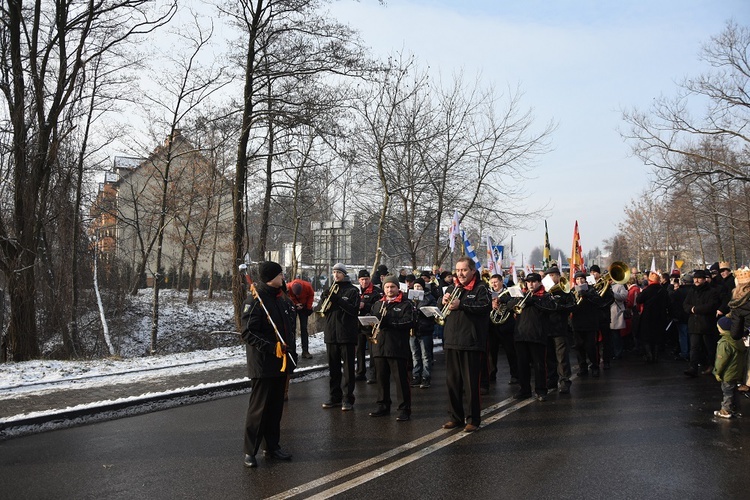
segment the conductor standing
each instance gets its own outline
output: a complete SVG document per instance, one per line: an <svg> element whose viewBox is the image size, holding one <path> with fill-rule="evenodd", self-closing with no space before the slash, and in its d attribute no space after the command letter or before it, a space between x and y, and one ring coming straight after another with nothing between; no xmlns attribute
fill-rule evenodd
<svg viewBox="0 0 750 500"><path fill-rule="evenodd" d="M296 322L294 306L283 291L283 270L277 262L268 261L259 263L260 283L254 284L244 304L241 319L242 337L246 345L248 375L251 380L251 392L246 418L244 440L244 466L257 467L256 455L261 444L265 440L264 456L280 460L291 460L292 455L281 450L280 443L280 424L283 412L285 386L286 380L296 363L295 326Z"/></svg>

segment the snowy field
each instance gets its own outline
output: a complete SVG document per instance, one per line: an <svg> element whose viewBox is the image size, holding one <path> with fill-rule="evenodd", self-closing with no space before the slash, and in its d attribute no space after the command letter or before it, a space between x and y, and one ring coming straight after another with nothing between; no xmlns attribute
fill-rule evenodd
<svg viewBox="0 0 750 500"><path fill-rule="evenodd" d="M234 329L231 298L227 293L209 301L202 291L196 292L197 299L190 307L186 303L186 292L160 291L160 307L161 315L159 335L165 350L174 352L149 356L144 355L150 339L150 304L152 297L151 290L142 290L129 306L127 323L131 329L115 339L120 355L105 359L72 361L42 360L0 364L0 400L22 393L47 389L82 388L113 383L111 378L116 377L118 383L126 383L151 377L197 372L223 367L246 364L245 349L238 334L224 333ZM195 344L195 337L214 339L215 344L230 344L222 347L185 351ZM326 351L321 334L310 335L310 352L314 353Z"/></svg>

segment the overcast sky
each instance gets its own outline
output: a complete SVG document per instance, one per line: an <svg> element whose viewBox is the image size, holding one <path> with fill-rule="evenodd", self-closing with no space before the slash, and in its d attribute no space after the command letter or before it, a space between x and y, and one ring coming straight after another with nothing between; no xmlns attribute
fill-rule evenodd
<svg viewBox="0 0 750 500"><path fill-rule="evenodd" d="M518 85L524 93L523 104L533 110L540 129L552 119L559 125L553 136L553 152L541 157L526 190L534 195L530 206L550 205L552 214L547 218L551 245L570 253L574 223L579 222L583 251L587 252L615 234L623 216L623 207L649 184L649 170L638 159L630 156L630 146L621 139L617 128L624 129L621 110L635 106L645 110L654 97L674 94L676 81L705 69L697 58L702 44L721 32L730 18L742 25L750 25L750 3L746 0L633 0L623 1L545 0L391 0L383 7L376 0L333 2L331 13L358 30L377 56L404 49L416 55L422 63L447 75L462 68L468 76L480 73L499 90ZM515 232L514 245L517 263L544 242L544 221L530 220L526 229Z"/></svg>

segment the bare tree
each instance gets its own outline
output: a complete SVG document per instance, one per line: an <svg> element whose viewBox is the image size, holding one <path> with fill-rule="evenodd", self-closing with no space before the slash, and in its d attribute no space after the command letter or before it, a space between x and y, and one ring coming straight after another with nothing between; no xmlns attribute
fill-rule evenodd
<svg viewBox="0 0 750 500"><path fill-rule="evenodd" d="M25 8L19 0L9 0L2 4L2 26L0 86L4 99L3 115L9 127L2 129L2 143L12 151L10 164L13 187L13 207L0 218L0 266L7 279L11 300L11 314L8 330L8 349L13 359L19 361L34 358L39 354L35 307L36 285L34 266L36 261L42 220L47 207L49 183L61 143L70 131L61 120L80 94L76 92L86 65L123 45L134 36L151 30L168 21L174 12L175 4L168 5L166 10L151 12L152 3L145 0L124 0L107 3L83 4L71 1L49 2L37 0L31 8Z"/></svg>

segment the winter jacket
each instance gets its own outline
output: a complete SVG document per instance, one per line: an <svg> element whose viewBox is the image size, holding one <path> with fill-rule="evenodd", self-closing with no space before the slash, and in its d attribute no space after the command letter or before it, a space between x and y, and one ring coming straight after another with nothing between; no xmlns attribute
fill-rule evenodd
<svg viewBox="0 0 750 500"><path fill-rule="evenodd" d="M678 322L678 323L687 324L689 319L689 313L684 310L684 302L689 291L693 287L690 285L682 285L675 290L670 291L669 296L669 314L670 318Z"/></svg>
<svg viewBox="0 0 750 500"><path fill-rule="evenodd" d="M624 314L625 308L625 302L628 296L628 290L624 285L618 284L613 284L611 288L614 300L610 307L610 321L609 328L612 330L620 330L625 328L626 326Z"/></svg>
<svg viewBox="0 0 750 500"><path fill-rule="evenodd" d="M649 285L640 292L635 301L642 306L638 328L638 337L646 341L657 342L662 339L668 323L668 307L669 299L667 289L659 283L649 281Z"/></svg>
<svg viewBox="0 0 750 500"><path fill-rule="evenodd" d="M331 286L338 286L338 292L330 295L330 287L321 294L320 304L324 303L327 297L331 295L330 308L325 315L324 342L330 344L357 344L359 329L358 313L359 309L359 291L347 278Z"/></svg>
<svg viewBox="0 0 750 500"><path fill-rule="evenodd" d="M594 289L589 288L579 292L582 299L575 307L572 312L571 323L573 330L577 332L599 331L600 308L603 304L603 300Z"/></svg>
<svg viewBox="0 0 750 500"><path fill-rule="evenodd" d="M299 310L299 314L311 315L314 298L314 291L312 285L307 281L299 278L294 280L287 285L287 290L290 298L294 304L301 304L303 307ZM298 284L301 290L299 295L295 295L292 290L296 287L294 286Z"/></svg>
<svg viewBox="0 0 750 500"><path fill-rule="evenodd" d="M712 335L716 329L716 312L720 304L720 298L717 290L706 282L699 286L693 286L688 292L683 305L685 311L690 315L688 321L688 328L689 334Z"/></svg>
<svg viewBox="0 0 750 500"><path fill-rule="evenodd" d="M409 341L410 331L414 326L414 304L401 293L397 297L389 302L384 297L373 306L372 314L381 319L380 327L376 337L377 343L372 343L372 357L379 357L411 359L411 353Z"/></svg>
<svg viewBox="0 0 750 500"><path fill-rule="evenodd" d="M549 326L549 313L556 309L556 304L549 293L544 291L544 287L540 287L537 291L527 299L522 310L516 317L516 322L514 334L514 341L519 342L530 342L544 344L546 345ZM515 298L509 302L509 307L514 307L521 302L524 298Z"/></svg>
<svg viewBox="0 0 750 500"><path fill-rule="evenodd" d="M250 294L244 302L241 318L242 329L241 334L246 346L246 352L248 367L248 377L253 379L285 376L293 370L294 365L287 356L286 363L286 369L282 373L283 359L276 356L278 338L272 324L268 319L269 315L287 345L287 352L291 354L296 364L297 357L295 328L296 324L296 317L293 304L280 289L272 288L262 283L254 285L260 298L268 311L268 316L258 300Z"/></svg>
<svg viewBox="0 0 750 500"><path fill-rule="evenodd" d="M750 297L746 296L736 299L734 299L729 302L730 310L729 316L732 320L731 335L733 339L738 340L750 334L748 330L750 327Z"/></svg>
<svg viewBox="0 0 750 500"><path fill-rule="evenodd" d="M436 306L437 303L435 297L429 292L425 291L424 299L419 302L418 307L416 305L415 308L416 326L414 331L414 335L419 336L432 336L434 332L435 324L434 316L426 316L419 308L427 306Z"/></svg>
<svg viewBox="0 0 750 500"><path fill-rule="evenodd" d="M488 339L489 326L490 322L489 315L492 307L491 300L491 295L487 287L476 272L474 278L467 288L462 287L458 297L460 304L458 309L451 312L445 321L443 343L444 349L451 349L485 352ZM456 285L451 285L445 293L452 293Z"/></svg>
<svg viewBox="0 0 750 500"><path fill-rule="evenodd" d="M717 381L728 383L737 383L744 380L746 375L745 368L745 353L746 349L742 340L733 340L729 334L722 334L717 344L715 362L713 373Z"/></svg>
<svg viewBox="0 0 750 500"><path fill-rule="evenodd" d="M549 312L548 325L548 333L550 337L564 337L569 335L569 318L570 314L575 307L575 299L572 293L556 292L551 295L551 297L555 303L554 310Z"/></svg>

